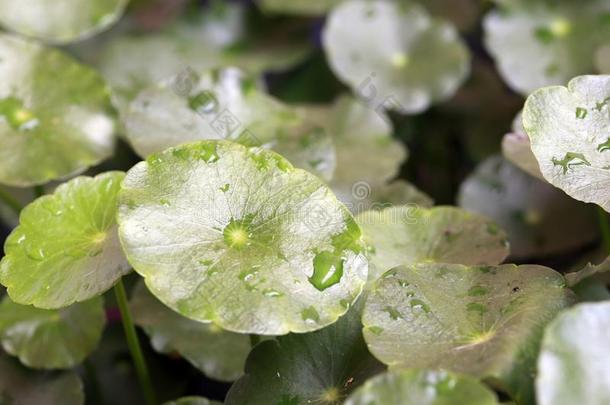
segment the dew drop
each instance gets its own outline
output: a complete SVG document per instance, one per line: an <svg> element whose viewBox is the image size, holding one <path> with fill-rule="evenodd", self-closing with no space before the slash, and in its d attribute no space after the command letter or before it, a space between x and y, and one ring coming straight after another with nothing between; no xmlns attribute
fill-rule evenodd
<svg viewBox="0 0 610 405"><path fill-rule="evenodd" d="M586 108L578 107L576 109L576 118L579 119L585 119L588 114L588 110Z"/></svg>
<svg viewBox="0 0 610 405"><path fill-rule="evenodd" d="M301 311L301 316L302 318L306 323L311 325L316 324L319 320L319 315L317 311L313 306L309 306Z"/></svg>
<svg viewBox="0 0 610 405"><path fill-rule="evenodd" d="M45 253L43 249L41 248L30 248L26 247L25 250L26 255L31 259L37 261L42 261L46 258Z"/></svg>
<svg viewBox="0 0 610 405"><path fill-rule="evenodd" d="M402 316L399 311L395 308L391 306L385 306L382 311L387 313L392 320L395 320L402 319Z"/></svg>
<svg viewBox="0 0 610 405"><path fill-rule="evenodd" d="M342 258L331 252L324 251L317 254L313 260L313 266L314 270L312 276L308 278L309 281L317 290L322 291L340 282L343 275L343 269L344 261Z"/></svg>
<svg viewBox="0 0 610 405"><path fill-rule="evenodd" d="M429 313L430 309L428 305L423 301L419 299L411 299L410 304L411 308L415 311L419 311L425 313Z"/></svg>
<svg viewBox="0 0 610 405"><path fill-rule="evenodd" d="M161 199L160 198L159 203L163 206L169 207L171 205L169 201L166 199Z"/></svg>
<svg viewBox="0 0 610 405"><path fill-rule="evenodd" d="M282 297L284 294L276 290L269 288L264 290L263 291L263 295L267 297L273 298Z"/></svg>
<svg viewBox="0 0 610 405"><path fill-rule="evenodd" d="M208 114L212 113L216 111L218 107L218 102L216 97L213 92L208 90L204 90L191 97L189 97L188 102L189 107L194 111L201 114Z"/></svg>

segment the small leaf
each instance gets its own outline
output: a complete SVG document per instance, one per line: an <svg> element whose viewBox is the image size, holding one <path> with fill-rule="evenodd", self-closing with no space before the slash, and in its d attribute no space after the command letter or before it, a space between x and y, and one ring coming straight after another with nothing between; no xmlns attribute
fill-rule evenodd
<svg viewBox="0 0 610 405"><path fill-rule="evenodd" d="M362 98L375 104L378 108L406 113L417 113L425 110L432 104L446 100L453 95L469 73L469 52L452 25L444 20L431 18L423 8L415 4L397 3L386 0L356 0L343 3L333 9L327 21L323 34L323 45L332 70Z"/></svg>
<svg viewBox="0 0 610 405"><path fill-rule="evenodd" d="M568 1L552 2L520 0L522 1L503 2L503 7L488 14L484 19L485 39L486 46L495 59L500 72L509 86L524 96L541 87L565 83L572 77L594 71L593 64L594 53L598 46L606 42L610 32L599 15L607 11L607 6L602 2L572 2Z"/></svg>
<svg viewBox="0 0 610 405"><path fill-rule="evenodd" d="M385 367L370 355L362 337L360 318L362 305L357 304L349 312L335 323L321 330L307 334L293 334L264 342L256 346L248 358L245 375L234 384L229 392L226 405L266 405L271 404L294 405L314 403L327 404L341 404L346 396L370 377L382 371Z"/></svg>
<svg viewBox="0 0 610 405"><path fill-rule="evenodd" d="M501 263L508 254L508 245L505 233L492 222L481 216L453 207L437 207L429 209L409 205L387 208L380 211L367 211L357 216L356 220L360 226L370 251L370 261L369 280L375 280L389 269L399 265L421 262L433 262L456 263L470 265L493 265Z"/></svg>
<svg viewBox="0 0 610 405"><path fill-rule="evenodd" d="M595 203L610 212L610 121L608 117L610 110L610 76L581 76L570 81L567 88L556 86L538 90L527 99L523 115L523 123L532 145L532 150L538 161L545 179L577 200Z"/></svg>
<svg viewBox="0 0 610 405"><path fill-rule="evenodd" d="M83 171L89 167L97 164L111 155L114 147L114 119L109 113L110 103L104 81L94 70L80 64L59 50L44 47L37 43L0 33L0 142L3 146L0 150L0 183L20 187L42 184L54 179L63 178ZM18 3L2 1L14 5Z"/></svg>
<svg viewBox="0 0 610 405"><path fill-rule="evenodd" d="M560 190L522 171L499 156L492 156L481 163L475 170L461 185L458 196L458 205L470 211L485 215L491 219L508 232L512 257L521 258L542 257L575 250L595 241L599 234L595 215L588 206L571 198Z"/></svg>
<svg viewBox="0 0 610 405"><path fill-rule="evenodd" d="M23 210L20 217L20 224L8 237L5 244L6 255L0 263L0 280L7 288L11 299L17 303L48 309L56 309L89 299L103 293L112 287L119 278L131 270L123 254L118 238L116 216L118 193L124 172L109 172L93 177L78 177L59 186L54 193L37 199Z"/></svg>
<svg viewBox="0 0 610 405"><path fill-rule="evenodd" d="M121 241L131 264L144 277L151 292L165 304L185 316L203 322L213 322L224 329L237 332L274 335L315 330L332 323L348 309L341 302L353 303L362 290L368 267L362 249L359 229L349 212L317 177L294 167L278 154L258 148L248 148L228 141L204 141L172 148L151 156L128 172L121 191L119 217ZM342 262L342 276L335 278L338 270L335 266L317 265L316 257L330 254ZM336 282L332 285L315 282L331 278ZM229 192L221 191L229 183Z"/></svg>
<svg viewBox="0 0 610 405"><path fill-rule="evenodd" d="M367 298L363 315L364 337L373 355L392 368L442 368L456 372L493 380L496 387L509 393L517 403L533 403L533 384L531 377L535 371L535 362L543 328L559 311L572 303L573 294L565 288L565 281L561 275L546 267L532 265L524 266L509 265L469 267L455 264L423 263L409 266L396 267L377 280L374 288Z"/></svg>
<svg viewBox="0 0 610 405"><path fill-rule="evenodd" d="M346 401L344 405L484 405L494 405L498 404L496 396L491 390L472 377L458 375L442 370L438 371L424 370L404 370L406 371L389 372L372 378L354 392Z"/></svg>
<svg viewBox="0 0 610 405"><path fill-rule="evenodd" d="M234 68L208 70L200 75L192 71L188 80L184 76L187 72L141 91L129 105L125 113L124 120L127 138L138 154L143 157L183 143L209 139L229 139L248 146L263 146L282 154L296 166L305 169L326 179L331 179L335 166L335 153L332 141L322 128L305 120L293 109L261 91L255 79Z"/></svg>
<svg viewBox="0 0 610 405"><path fill-rule="evenodd" d="M190 396L188 397L183 397L173 401L165 402L164 405L222 405L222 403L220 402L208 400L207 398L194 396Z"/></svg>
<svg viewBox="0 0 610 405"><path fill-rule="evenodd" d="M568 284L571 287L575 286L585 279L590 277L596 274L610 271L610 257L607 257L603 262L597 265L593 265L592 263L588 263L584 268L579 271L566 274L565 277Z"/></svg>
<svg viewBox="0 0 610 405"><path fill-rule="evenodd" d="M593 304L581 304L562 313L548 325L545 332L538 364L538 374L536 380L537 399L539 405L571 405L575 404L602 405L610 403L610 392L608 385L610 374L606 361L610 356L610 347L608 343L610 336L610 302L602 302Z"/></svg>
<svg viewBox="0 0 610 405"><path fill-rule="evenodd" d="M36 37L46 42L59 43L66 43L81 40L94 35L114 24L121 16L129 0L88 0L84 2L80 0L56 0L50 3L45 0L38 0L28 1L27 7L10 0L0 0L0 24L9 29L23 35Z"/></svg>
<svg viewBox="0 0 610 405"><path fill-rule="evenodd" d="M135 323L144 329L149 336L154 349L163 353L172 353L177 352L209 377L222 381L233 381L243 374L244 365L251 348L249 336L226 332L214 325L202 323L188 319L173 311L158 301L147 289L143 283L139 283L135 289L130 303Z"/></svg>
<svg viewBox="0 0 610 405"><path fill-rule="evenodd" d="M106 320L102 298L98 297L60 310L45 310L13 303L8 297L4 297L0 306L0 341L5 351L18 357L22 363L31 368L50 369L66 369L74 367L80 363L98 346Z"/></svg>
<svg viewBox="0 0 610 405"><path fill-rule="evenodd" d="M34 405L82 405L85 401L82 382L74 372L40 372L27 369L11 358L0 352L0 403L5 404Z"/></svg>

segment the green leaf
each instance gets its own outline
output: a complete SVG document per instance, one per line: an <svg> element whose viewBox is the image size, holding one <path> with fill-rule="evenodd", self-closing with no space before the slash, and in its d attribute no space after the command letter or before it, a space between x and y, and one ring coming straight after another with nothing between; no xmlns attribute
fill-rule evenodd
<svg viewBox="0 0 610 405"><path fill-rule="evenodd" d="M0 306L0 341L4 350L8 353L18 357L22 363L31 368L50 369L65 369L73 367L80 363L98 346L106 321L102 297L98 297L60 310L46 310L17 304L12 302L9 297L4 297Z"/></svg>
<svg viewBox="0 0 610 405"><path fill-rule="evenodd" d="M294 15L316 16L325 14L344 0L294 0L290 1L280 0L260 0L258 3L262 10L267 13L276 13Z"/></svg>
<svg viewBox="0 0 610 405"><path fill-rule="evenodd" d="M90 166L97 164L112 154L114 143L114 119L109 113L110 103L104 82L94 70L80 64L60 51L42 46L37 43L0 33L0 114L0 142L3 146L0 150L0 183L22 187L39 184L81 172Z"/></svg>
<svg viewBox="0 0 610 405"><path fill-rule="evenodd" d="M567 88L558 86L541 89L535 92L527 99L523 115L523 123L532 145L533 152L537 159L545 179L577 200L595 203L610 212L610 121L608 117L610 110L610 76L581 76L570 81Z"/></svg>
<svg viewBox="0 0 610 405"><path fill-rule="evenodd" d="M348 398L344 405L484 405L494 405L498 404L495 393L475 379L467 376L462 376L445 371L417 370L404 370L406 371L389 372L373 378L368 381Z"/></svg>
<svg viewBox="0 0 610 405"><path fill-rule="evenodd" d="M151 156L128 172L120 196L119 221L121 239L129 260L135 270L143 276L151 292L165 304L185 316L204 322L213 322L224 329L237 332L274 335L315 330L334 322L361 293L367 274L367 263L363 254L359 228L348 211L319 179L305 171L297 169L276 153L257 148L249 148L228 141L204 141L172 148Z"/></svg>
<svg viewBox="0 0 610 405"><path fill-rule="evenodd" d="M522 124L522 113L520 112L516 117L513 123L512 131L504 136L502 142L502 151L505 158L522 170L535 177L544 180L537 160L531 149L531 143L528 136L525 131Z"/></svg>
<svg viewBox="0 0 610 405"><path fill-rule="evenodd" d="M7 287L11 299L17 303L48 309L56 309L89 299L103 293L112 287L118 279L131 270L123 254L118 238L116 216L118 193L124 172L109 172L93 177L78 177L59 186L54 193L37 199L23 210L20 217L20 224L8 237L5 244L6 255L0 263L0 282Z"/></svg>
<svg viewBox="0 0 610 405"><path fill-rule="evenodd" d="M144 329L149 336L154 349L162 353L170 353L177 352L209 377L222 381L233 381L243 374L244 365L251 348L249 336L226 332L214 325L197 322L184 317L170 309L157 300L147 289L144 283L139 283L135 289L130 303L135 323Z"/></svg>
<svg viewBox="0 0 610 405"><path fill-rule="evenodd" d="M590 207L567 196L561 191L547 183L529 175L498 156L492 156L481 163L476 169L461 185L458 196L458 205L468 210L482 214L492 219L508 233L512 257L517 258L543 257L575 250L595 241L599 236L596 218Z"/></svg>
<svg viewBox="0 0 610 405"><path fill-rule="evenodd" d="M199 75L190 69L171 79L145 89L129 104L124 117L127 138L139 155L143 157L183 143L209 139L230 139L249 146L265 146L282 154L296 166L315 173L329 180L335 167L335 153L332 140L322 128L304 119L293 109L258 89L256 80L235 68L209 70Z"/></svg>
<svg viewBox="0 0 610 405"><path fill-rule="evenodd" d="M387 208L380 211L372 210L360 214L355 218L362 230L365 242L369 246L370 260L369 280L375 280L388 270L398 265L422 262L432 262L455 263L469 265L493 265L501 263L506 257L509 251L505 233L492 222L481 216L453 207L437 207L429 209L407 205Z"/></svg>
<svg viewBox="0 0 610 405"><path fill-rule="evenodd" d="M358 96L365 99L376 107L407 113L421 113L432 104L443 101L451 97L469 74L469 51L450 23L430 17L425 10L416 4L400 3L384 0L355 0L342 3L331 12L323 33L323 44L331 67L337 76L354 90Z"/></svg>
<svg viewBox="0 0 610 405"><path fill-rule="evenodd" d="M28 1L27 6L10 0L0 0L0 24L6 28L22 35L36 37L46 42L59 43L66 43L81 40L94 35L114 24L121 16L129 0L63 0L56 0L51 3L45 0L34 0Z"/></svg>
<svg viewBox="0 0 610 405"><path fill-rule="evenodd" d="M79 405L84 404L84 396L82 383L77 375L72 372L40 372L27 369L11 358L0 352L0 404L36 405Z"/></svg>
<svg viewBox="0 0 610 405"><path fill-rule="evenodd" d="M371 356L367 349L362 336L360 317L362 305L357 304L349 312L335 323L319 331L307 334L292 334L264 342L256 346L248 358L246 366L246 374L233 385L226 400L226 405L261 405L276 404L280 405L323 404L340 404L350 392L362 384L370 377L382 371L385 367Z"/></svg>
<svg viewBox="0 0 610 405"><path fill-rule="evenodd" d="M584 268L579 271L566 274L565 277L567 282L570 287L575 286L585 279L595 275L596 274L610 271L610 257L607 257L603 262L597 265L593 265L592 263L588 263Z"/></svg>
<svg viewBox="0 0 610 405"><path fill-rule="evenodd" d="M501 9L490 12L484 19L485 39L486 47L495 59L500 73L511 88L524 95L544 86L561 84L578 75L594 71L593 63L594 53L597 47L607 41L610 32L601 15L608 12L607 4L602 1L575 2L571 1L507 1Z"/></svg>
<svg viewBox="0 0 610 405"><path fill-rule="evenodd" d="M606 362L610 355L610 348L608 344L610 327L610 301L592 304L581 304L560 314L546 329L538 362L538 372L536 383L538 405L570 405L574 404L603 405L610 403L610 392L608 385L610 378L610 370Z"/></svg>
<svg viewBox="0 0 610 405"><path fill-rule="evenodd" d="M173 401L165 402L164 405L222 405L222 402L208 400L207 398L194 396L187 397L183 397Z"/></svg>
<svg viewBox="0 0 610 405"><path fill-rule="evenodd" d="M562 309L571 304L573 295L565 286L565 281L560 274L548 268L534 265L520 266L513 265L469 267L457 264L422 263L397 267L384 274L377 282L367 299L363 315L364 337L373 355L392 368L442 368L491 380L497 388L508 392L519 403L533 403L533 382L531 378L535 371L535 362L544 326Z"/></svg>

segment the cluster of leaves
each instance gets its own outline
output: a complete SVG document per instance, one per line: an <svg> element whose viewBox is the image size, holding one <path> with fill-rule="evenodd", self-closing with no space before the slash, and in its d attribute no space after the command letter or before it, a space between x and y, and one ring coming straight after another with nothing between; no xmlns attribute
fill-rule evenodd
<svg viewBox="0 0 610 405"><path fill-rule="evenodd" d="M227 405L371 404L381 405L500 404L608 404L610 296L605 285L610 259L567 274L539 264L503 264L509 256L514 261L559 254L594 244L600 237L588 203L598 205L607 244L610 235L602 212L610 210L610 77L607 73L610 2L591 0L577 5L569 0L499 1L484 19L485 43L507 85L528 98L501 145L505 156L488 156L461 185L457 198L461 208L438 204L398 175L409 151L396 137L403 118L447 108L475 120L480 105L466 89L489 86L465 81L481 73L459 31L466 32L477 22L477 7L467 0L452 5L466 13L452 22L448 2L371 0L259 1L265 12L313 16L327 14L319 41L330 70L344 86L332 104L290 103L271 94L264 72L288 69L315 53L298 28L277 34L249 29L247 5L215 2L203 10L184 1L168 2L168 13L124 0L35 1L25 7L10 0L0 2L0 90L0 216L11 228L0 264L0 283L5 287L0 304L0 404L80 404L85 401L83 383L95 386L94 352L105 349L114 307L118 305L147 401L156 401L131 319L147 335L154 352L184 359L209 379L232 383L224 400ZM216 404L200 396L174 397L194 391L156 393L170 404ZM116 154L128 146L143 160L137 164ZM147 17L162 27L142 35ZM124 295L123 278L132 287L128 306ZM466 126L477 133L486 126ZM114 286L116 305L108 293Z"/></svg>

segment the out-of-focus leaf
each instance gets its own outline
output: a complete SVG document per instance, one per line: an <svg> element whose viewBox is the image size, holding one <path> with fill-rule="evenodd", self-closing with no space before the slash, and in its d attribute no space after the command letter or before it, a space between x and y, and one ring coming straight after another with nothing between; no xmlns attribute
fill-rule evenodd
<svg viewBox="0 0 610 405"><path fill-rule="evenodd" d="M508 233L512 257L521 258L546 256L576 249L594 241L598 236L598 228L594 214L588 206L569 197L545 181L534 178L498 156L493 156L481 163L471 175L461 185L458 197L458 204L465 209L482 214L492 219Z"/></svg>
<svg viewBox="0 0 610 405"><path fill-rule="evenodd" d="M537 178L544 180L537 160L531 149L531 143L528 136L525 131L522 124L522 115L520 112L516 117L513 123L512 132L505 135L502 141L502 151L505 158L512 163L524 171Z"/></svg>
<svg viewBox="0 0 610 405"><path fill-rule="evenodd" d="M164 405L222 405L222 403L220 402L208 400L209 399L202 397L190 396L188 397L183 397L176 400L164 403Z"/></svg>
<svg viewBox="0 0 610 405"><path fill-rule="evenodd" d="M368 264L363 254L360 229L349 212L318 178L293 166L278 154L258 148L249 148L228 141L203 141L172 148L151 156L128 172L121 191L119 214L120 234L123 247L133 268L143 276L150 291L165 304L185 316L204 322L213 322L224 329L238 332L275 335L316 330L336 321L359 295L366 280Z"/></svg>
<svg viewBox="0 0 610 405"><path fill-rule="evenodd" d="M579 271L571 273L566 274L565 276L569 286L574 286L576 285L585 279L599 273L606 272L610 271L610 256L601 263L597 265L593 265L592 263L589 263L583 268Z"/></svg>

